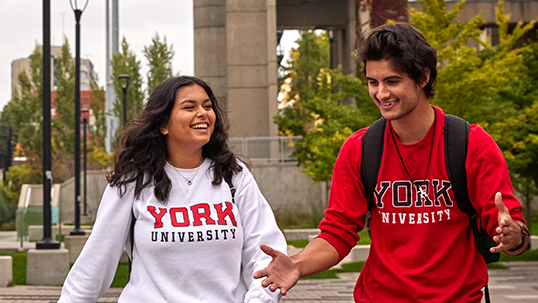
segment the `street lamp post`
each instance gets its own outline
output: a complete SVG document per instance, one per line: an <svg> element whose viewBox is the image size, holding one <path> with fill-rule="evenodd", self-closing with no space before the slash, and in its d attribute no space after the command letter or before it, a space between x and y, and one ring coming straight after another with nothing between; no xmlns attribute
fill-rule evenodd
<svg viewBox="0 0 538 303"><path fill-rule="evenodd" d="M51 118L50 114L51 110L51 82L50 73L51 67L50 60L50 0L43 0L43 80L42 84L43 100L43 166L43 236L42 240L36 243L36 249L60 249L60 242L52 239L52 232L51 196L52 175L51 166Z"/></svg>
<svg viewBox="0 0 538 303"><path fill-rule="evenodd" d="M87 161L87 135L88 121L87 117L89 116L89 110L87 109L82 109L81 112L84 113L83 122L83 172L84 170L83 176L84 174L83 182L84 186L82 187L84 188L83 193L83 216L87 216Z"/></svg>
<svg viewBox="0 0 538 303"><path fill-rule="evenodd" d="M123 124L124 128L127 122L127 111L126 94L129 84L130 80L130 76L125 74L122 74L118 76L118 80L122 89L123 95Z"/></svg>
<svg viewBox="0 0 538 303"><path fill-rule="evenodd" d="M80 19L82 14L88 3L88 0L87 0L82 10L78 6L78 1L75 0L73 6L73 0L70 0L71 7L75 14L76 26L76 49L75 68L76 66L75 75L75 228L70 233L70 235L85 235L85 232L80 227L80 199L81 201L80 192Z"/></svg>

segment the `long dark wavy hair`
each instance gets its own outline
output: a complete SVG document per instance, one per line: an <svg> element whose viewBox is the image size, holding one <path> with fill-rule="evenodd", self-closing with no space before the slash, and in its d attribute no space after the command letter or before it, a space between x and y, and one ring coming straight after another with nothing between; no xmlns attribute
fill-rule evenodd
<svg viewBox="0 0 538 303"><path fill-rule="evenodd" d="M159 201L168 202L171 186L171 181L165 171L165 167L168 155L165 137L161 132L161 126L168 123L175 103L178 90L183 87L193 85L198 85L202 87L212 101L212 107L216 116L214 129L209 142L202 148L202 156L213 160L212 167L214 172L212 184L219 185L224 180L231 182L232 176L243 169L237 162L236 157L227 144L229 126L226 120L226 113L220 108L219 104L210 87L201 79L189 76L172 77L164 81L155 88L140 116L131 122L119 136L114 161L114 168L107 176L110 186L118 187L119 195L124 196L128 183L135 182L135 198L139 198L143 189L154 184L154 194Z"/></svg>

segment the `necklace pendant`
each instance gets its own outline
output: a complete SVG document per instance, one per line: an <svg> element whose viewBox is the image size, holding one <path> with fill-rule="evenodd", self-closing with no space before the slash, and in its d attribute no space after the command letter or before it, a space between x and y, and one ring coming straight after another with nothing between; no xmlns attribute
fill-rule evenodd
<svg viewBox="0 0 538 303"><path fill-rule="evenodd" d="M427 197L427 195L421 187L419 190L421 194L423 197Z"/></svg>
<svg viewBox="0 0 538 303"><path fill-rule="evenodd" d="M191 181L187 181L187 184L190 185L193 183Z"/></svg>

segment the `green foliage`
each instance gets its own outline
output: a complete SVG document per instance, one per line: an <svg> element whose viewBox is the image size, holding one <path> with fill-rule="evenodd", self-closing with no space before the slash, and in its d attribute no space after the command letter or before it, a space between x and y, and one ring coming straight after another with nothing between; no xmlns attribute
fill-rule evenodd
<svg viewBox="0 0 538 303"><path fill-rule="evenodd" d="M279 130L284 133L292 135L305 135L306 131L305 126L312 121L309 110L305 106L311 97L315 96L318 87L317 82L318 77L321 71L329 69L330 51L329 42L327 34L317 35L315 31L300 31L300 38L296 41L298 45L297 49L292 49L288 63L287 73L284 79L287 89L283 89L284 97L280 102L283 108L278 116L274 117L275 123L279 125Z"/></svg>
<svg viewBox="0 0 538 303"><path fill-rule="evenodd" d="M371 240L367 230L366 228L359 232L358 234L360 238L360 239L357 243L357 245L369 245L371 244ZM297 248L304 248L309 242L309 240L288 240L287 243Z"/></svg>
<svg viewBox="0 0 538 303"><path fill-rule="evenodd" d="M145 56L149 63L149 70L147 75L148 83L148 94L152 93L156 86L165 80L173 76L172 69L172 60L174 55L174 51L172 45L168 45L166 37L164 37L162 43L157 32L154 38L152 38L152 44L143 50Z"/></svg>
<svg viewBox="0 0 538 303"><path fill-rule="evenodd" d="M0 185L0 230L15 230L15 216L17 204L9 200L5 191L4 185Z"/></svg>
<svg viewBox="0 0 538 303"><path fill-rule="evenodd" d="M30 58L30 67L28 72L21 72L18 76L20 86L20 90L14 90L12 100L5 106L4 111L10 118L10 125L19 134L17 141L23 146L25 150L35 151L27 154L31 162L41 162L42 148L42 54L37 46Z"/></svg>
<svg viewBox="0 0 538 303"><path fill-rule="evenodd" d="M341 268L337 269L330 269L326 271L307 277L301 279L337 279L338 277L338 273L360 272L364 266L365 262L356 262L354 263L346 263L341 265Z"/></svg>
<svg viewBox="0 0 538 303"><path fill-rule="evenodd" d="M329 43L326 33L318 35L312 31L301 31L297 49L293 49L289 60L290 67L283 86L284 97L281 101L281 112L274 120L283 135L303 135L302 139L298 141L294 153L306 174L312 176L314 182L330 181L335 160L343 143L353 132L374 122L380 115L378 110L370 99L367 89L362 80L351 75L343 75L340 69L329 70ZM356 104L350 105L341 105L344 99L348 100L353 98Z"/></svg>
<svg viewBox="0 0 538 303"><path fill-rule="evenodd" d="M499 262L521 261L538 261L538 249L530 249L532 250L528 250L521 255L519 256L512 256L502 253L501 253Z"/></svg>
<svg viewBox="0 0 538 303"><path fill-rule="evenodd" d="M107 130L106 127L105 104L105 93L104 89L97 84L97 77L91 82L90 101L90 109L93 116L95 120L95 122L91 130L91 134L89 139L91 146L99 148L104 148L104 144Z"/></svg>
<svg viewBox="0 0 538 303"><path fill-rule="evenodd" d="M306 131L302 139L298 141L294 153L306 174L310 175L315 182L332 180L332 172L335 161L342 145L348 137L356 131L373 123L380 115L376 107L370 99L366 87L360 80L351 75L343 75L340 70L333 70L325 71L321 70L318 78L317 93L312 95L308 102L304 102L304 108L309 111L311 128ZM356 107L349 105L340 105L341 101L347 98L354 98L356 102Z"/></svg>
<svg viewBox="0 0 538 303"><path fill-rule="evenodd" d="M524 25L519 22L510 35L506 30L510 16L504 14L504 3L500 0L496 13L499 28L500 44L492 47L489 41L482 41L478 38L482 34L481 26L485 25L485 20L480 16L475 16L466 22L459 22L455 21L465 4L465 0L456 3L451 10L447 12L444 0L424 0L424 12L420 12L415 9L410 9L411 22L421 31L433 47L437 49L439 63L438 72L437 93L432 103L441 107L444 111L461 117L473 123L480 123L484 125L497 121L513 111L510 103L504 102L498 98L500 90L508 85L521 74L523 63L522 49L512 49L515 42L534 26L534 22ZM481 46L481 50L465 45L470 40L474 40Z"/></svg>
<svg viewBox="0 0 538 303"><path fill-rule="evenodd" d="M126 94L127 114L127 122L131 121L141 110L143 108L144 92L142 88L142 78L140 74L140 67L141 63L137 59L124 37L121 43L121 52L113 55L112 64L113 71L114 87L116 94L116 99L113 106L113 114L120 119L122 126L123 124L123 93L121 85L118 79L119 75L124 74L129 75L130 79ZM118 131L122 130L121 126Z"/></svg>
<svg viewBox="0 0 538 303"><path fill-rule="evenodd" d="M278 225L280 229L293 229L312 228L316 228L320 222L323 217L323 210L321 210L319 206L312 204L311 207L311 214L299 214L294 212L288 211L279 212L275 213L275 217Z"/></svg>
<svg viewBox="0 0 538 303"><path fill-rule="evenodd" d="M110 287L117 287L122 288L126 286L129 281L129 270L128 265L124 264L119 264L116 271L114 278Z"/></svg>
<svg viewBox="0 0 538 303"><path fill-rule="evenodd" d="M465 0L455 3L451 10L447 12L444 0L424 0L424 13L410 8L411 22L423 33L432 46L438 50L439 65L438 69L437 94L431 102L440 107L446 112L462 117L472 123L478 123L491 134L503 151L512 176L515 190L523 196L526 207L530 208L531 197L537 193L538 175L538 123L538 89L535 84L538 79L538 43L534 42L520 48L514 49L515 43L535 26L535 20L525 24L519 21L509 34L508 29L510 15L504 13L504 1L499 1L496 10L496 23L499 29L499 44L493 47L489 40L483 41L479 39L486 21L480 16L474 16L467 22L456 22L455 19L464 7ZM479 49L465 45L470 40L474 40L480 45Z"/></svg>
<svg viewBox="0 0 538 303"><path fill-rule="evenodd" d="M27 258L27 251L7 254L0 254L0 256L12 256L12 266L13 280L12 285L26 285Z"/></svg>
<svg viewBox="0 0 538 303"><path fill-rule="evenodd" d="M13 259L13 285L26 285L27 261L27 252L21 252L6 254L0 254L0 256L11 256ZM119 264L114 278L111 287L125 287L128 282L128 265L124 264Z"/></svg>
<svg viewBox="0 0 538 303"><path fill-rule="evenodd" d="M62 47L62 54L60 58L56 58L56 84L56 95L54 99L54 103L57 115L57 119L52 119L52 125L55 135L53 140L58 141L53 144L57 150L61 150L73 157L75 148L75 98L75 77L70 75L75 75L75 63L71 55L67 38Z"/></svg>

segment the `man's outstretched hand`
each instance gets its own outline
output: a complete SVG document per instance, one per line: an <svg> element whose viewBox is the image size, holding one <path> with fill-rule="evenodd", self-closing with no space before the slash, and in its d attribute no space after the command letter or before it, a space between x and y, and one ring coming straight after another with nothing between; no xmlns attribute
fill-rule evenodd
<svg viewBox="0 0 538 303"><path fill-rule="evenodd" d="M300 272L297 266L293 261L293 260L286 255L263 244L260 247L264 253L272 257L273 259L267 267L254 273L253 277L256 279L266 277L262 282L262 287L268 287L273 292L280 288L280 293L284 295L296 284L300 277Z"/></svg>
<svg viewBox="0 0 538 303"><path fill-rule="evenodd" d="M520 226L511 218L510 213L508 209L504 204L502 200L502 196L500 192L497 192L495 196L495 204L498 210L498 222L499 226L495 229L497 235L493 237L493 240L499 244L499 245L490 249L491 253L499 253L503 251L506 252L510 249L514 248L521 244L522 239L522 235Z"/></svg>

